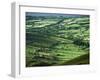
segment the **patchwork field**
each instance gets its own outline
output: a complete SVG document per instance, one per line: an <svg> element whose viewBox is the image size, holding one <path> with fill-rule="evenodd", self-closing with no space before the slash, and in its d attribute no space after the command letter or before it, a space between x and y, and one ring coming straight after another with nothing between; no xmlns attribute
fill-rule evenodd
<svg viewBox="0 0 100 80"><path fill-rule="evenodd" d="M26 67L43 66L48 66L65 65L76 65L85 64L89 64L89 54L90 56L89 49L89 16L86 15L86 16L83 15L71 17L65 16L32 16L26 15Z"/></svg>

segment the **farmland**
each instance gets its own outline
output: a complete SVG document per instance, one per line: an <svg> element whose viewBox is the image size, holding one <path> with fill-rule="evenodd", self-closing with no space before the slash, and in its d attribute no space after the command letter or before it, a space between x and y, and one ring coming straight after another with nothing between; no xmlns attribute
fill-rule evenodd
<svg viewBox="0 0 100 80"><path fill-rule="evenodd" d="M46 16L41 16L27 15L26 13L26 67L43 66L50 66L67 65L74 65L89 64L89 54L90 56L89 49L89 16L87 15L78 15L70 16L69 18L69 15L63 16L63 13L62 15L52 16L48 15ZM46 15L46 13L44 14Z"/></svg>

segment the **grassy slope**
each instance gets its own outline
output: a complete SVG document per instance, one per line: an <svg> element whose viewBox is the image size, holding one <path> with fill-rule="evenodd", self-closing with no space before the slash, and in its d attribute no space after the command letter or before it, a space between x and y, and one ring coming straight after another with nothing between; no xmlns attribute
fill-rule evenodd
<svg viewBox="0 0 100 80"><path fill-rule="evenodd" d="M61 21L59 19L57 24L55 24L57 21L54 23L50 23L49 25L50 20L48 23L48 25L44 26L46 27L33 28L35 27L27 29L28 36L27 34L26 56L27 66L36 66L34 65L38 66L43 65L43 66L48 65L62 65L67 64L65 65L76 64L88 64L89 62L89 56L87 56L88 54L88 50L85 50L81 48L82 47L76 44L73 44L73 39L70 39L69 33L73 33L72 36L73 37L78 36L76 35L81 35L80 28L80 25L78 24L84 24L84 25L87 23L83 23L81 22L88 20L84 18L79 18L81 19L65 19ZM87 26L81 29L82 30L84 30L84 34L86 34L86 37L84 38L88 38L88 33L86 33L85 28L89 26ZM35 54L39 54L38 59L35 60L33 59ZM76 21L78 22L76 25ZM45 24L44 21L43 24ZM64 29L61 29L62 27ZM83 19L85 20L82 20ZM60 27L61 25L61 28ZM55 56L57 57L54 57ZM48 57L50 58L47 58Z"/></svg>
<svg viewBox="0 0 100 80"><path fill-rule="evenodd" d="M62 64L71 65L73 65L74 62L74 65L87 64L91 63L89 61L89 54L85 54L83 55L82 55L73 59L68 61Z"/></svg>

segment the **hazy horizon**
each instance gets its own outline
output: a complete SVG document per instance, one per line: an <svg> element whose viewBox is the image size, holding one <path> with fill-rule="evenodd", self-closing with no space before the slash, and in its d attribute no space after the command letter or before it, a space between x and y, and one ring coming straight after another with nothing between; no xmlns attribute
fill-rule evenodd
<svg viewBox="0 0 100 80"><path fill-rule="evenodd" d="M61 16L64 17L77 17L86 16L90 16L88 15L75 14L68 14L56 13L46 13L34 12L26 12L26 16L48 16L61 17Z"/></svg>

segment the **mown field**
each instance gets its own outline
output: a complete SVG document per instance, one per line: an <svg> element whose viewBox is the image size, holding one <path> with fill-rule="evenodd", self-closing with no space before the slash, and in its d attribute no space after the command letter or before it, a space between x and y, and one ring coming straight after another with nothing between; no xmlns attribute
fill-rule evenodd
<svg viewBox="0 0 100 80"><path fill-rule="evenodd" d="M43 66L49 66L66 65L74 65L89 64L89 29L89 16L84 16L82 15L74 17L73 16L68 17L68 15L66 16L46 16L28 16L30 15L26 16L26 67Z"/></svg>

